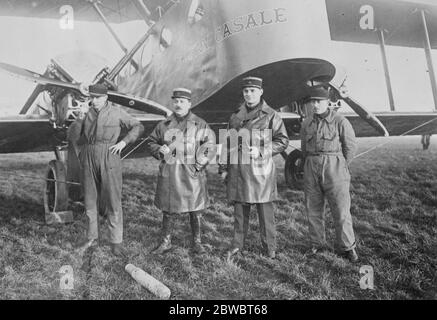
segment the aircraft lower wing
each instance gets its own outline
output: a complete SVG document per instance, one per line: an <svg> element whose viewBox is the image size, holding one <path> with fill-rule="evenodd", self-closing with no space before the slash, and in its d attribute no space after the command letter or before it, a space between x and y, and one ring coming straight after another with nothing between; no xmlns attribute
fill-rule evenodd
<svg viewBox="0 0 437 320"><path fill-rule="evenodd" d="M437 134L437 113L435 112L410 113L392 112L387 112L385 113L375 113L375 115L385 127L390 135L391 136L415 135L432 134ZM357 137L368 137L375 136L375 131L357 115L353 114L345 114L345 115L351 123L356 133Z"/></svg>
<svg viewBox="0 0 437 320"><path fill-rule="evenodd" d="M417 135L430 134L437 134L437 112L408 113L394 112L387 112L385 113L375 113L374 115L385 129L387 130L389 136ZM380 136L380 131L376 128L369 125L368 121L364 120L360 115L353 113L342 113L351 123L357 137L371 137ZM300 116L298 114L289 112L279 112L280 115L286 126L290 139L295 140L300 139L299 133L301 124Z"/></svg>
<svg viewBox="0 0 437 320"><path fill-rule="evenodd" d="M31 152L52 151L55 146L60 144L65 137L65 133L53 128L47 116L38 116L20 115L15 117L0 118L0 153L12 153ZM433 134L437 134L437 113L432 112L426 113L411 113L388 112L375 114L387 129L391 136ZM140 141L126 148L124 155L129 153L129 157L141 156L147 154L144 144L138 146L152 131L158 122L166 118L164 116L149 114L133 114L133 116L141 122L145 128L144 134ZM351 123L355 131L357 137L370 137L379 135L375 129L368 125L361 117L356 114L344 114ZM286 125L290 138L294 140L299 139L298 130L300 126L300 116L294 113L281 112L280 114ZM226 123L211 124L213 130L218 132L218 129L226 128Z"/></svg>
<svg viewBox="0 0 437 320"><path fill-rule="evenodd" d="M32 116L20 115L15 117L0 118L0 153L33 152L54 150L50 147L56 145L56 133L51 125L47 116Z"/></svg>
<svg viewBox="0 0 437 320"><path fill-rule="evenodd" d="M0 118L0 153L15 153L34 152L53 151L55 146L61 145L65 139L65 130L58 129L54 129L47 116L25 115L19 115L17 116ZM141 114L131 114L142 123L145 128L143 139L148 136L159 121L165 119L165 116ZM131 144L124 150L124 154L128 153L135 148L137 144ZM141 148L137 148L134 153L144 152L144 146Z"/></svg>

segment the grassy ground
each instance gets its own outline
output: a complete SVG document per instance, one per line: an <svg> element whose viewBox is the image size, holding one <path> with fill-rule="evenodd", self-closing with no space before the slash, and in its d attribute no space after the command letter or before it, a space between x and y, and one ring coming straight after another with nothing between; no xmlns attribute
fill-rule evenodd
<svg viewBox="0 0 437 320"><path fill-rule="evenodd" d="M176 221L174 241L176 248L161 258L148 253L157 242L162 214L153 205L157 161L151 158L124 161L123 203L125 222L125 244L130 253L129 262L140 267L167 285L172 290L172 299L437 299L437 142L433 141L429 151L422 151L419 137L381 139L360 139L360 151L386 141L390 143L355 160L352 166L352 212L361 262L352 264L330 252L315 255L307 253L307 237L302 192L287 190L283 176L283 160L277 159L279 169L278 186L281 199L277 204L277 224L279 253L276 260L270 260L259 255L260 245L257 213L252 211L247 253L229 262L224 257L232 235L232 208L225 202L225 189L218 179L215 165L209 168L209 190L212 201L203 218L204 241L209 253L199 258L190 253L190 230L187 216L182 216ZM46 226L43 219L42 194L43 181L23 176L40 176L44 174L47 161L52 158L51 154L0 155L0 299L157 299L137 283L124 271L125 261L112 256L107 245L100 246L93 253L82 256L71 247L84 232L86 220L79 204L74 207L75 222L67 225ZM361 290L359 284L361 276L359 270L362 265L371 265L374 269L374 290ZM74 273L74 290L60 290L59 285L62 274L58 272L63 265L71 265ZM331 216L328 212L327 234L331 245L334 237ZM102 228L103 237L107 237L106 229Z"/></svg>

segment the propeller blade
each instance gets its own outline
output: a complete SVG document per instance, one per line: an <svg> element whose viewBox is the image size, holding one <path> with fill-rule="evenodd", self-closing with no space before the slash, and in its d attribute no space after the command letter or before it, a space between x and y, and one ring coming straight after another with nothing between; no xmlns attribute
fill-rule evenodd
<svg viewBox="0 0 437 320"><path fill-rule="evenodd" d="M62 81L46 77L38 73L30 71L29 70L4 63L0 63L0 69L16 77L44 85L52 85L68 89L80 90L79 85L81 84L75 84Z"/></svg>
<svg viewBox="0 0 437 320"><path fill-rule="evenodd" d="M349 97L342 97L341 92L340 94L340 89L332 83L330 81L330 85L336 92L360 117L380 133L384 136L389 136L389 134L386 128L374 114L358 103L351 98Z"/></svg>
<svg viewBox="0 0 437 320"><path fill-rule="evenodd" d="M171 110L153 101L148 99L125 94L113 91L108 91L108 100L121 105L144 112L166 116L171 115ZM76 90L82 93L84 93L80 83L70 83L46 77L38 73L30 71L29 70L4 63L0 63L0 70L4 71L16 77L37 83L43 85L51 85L63 88Z"/></svg>
<svg viewBox="0 0 437 320"><path fill-rule="evenodd" d="M113 91L108 91L108 100L115 103L137 110L153 114L156 114L166 116L170 115L172 112L171 110L163 106L158 103L148 99L121 93Z"/></svg>

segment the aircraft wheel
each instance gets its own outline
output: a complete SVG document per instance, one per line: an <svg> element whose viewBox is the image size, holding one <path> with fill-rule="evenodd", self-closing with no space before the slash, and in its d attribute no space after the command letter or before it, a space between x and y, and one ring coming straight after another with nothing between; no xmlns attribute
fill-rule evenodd
<svg viewBox="0 0 437 320"><path fill-rule="evenodd" d="M64 164L58 160L53 160L49 162L49 166L46 177L50 181L46 181L45 189L44 194L44 205L46 213L51 213L63 211L67 210L68 202L68 187L66 183L62 183L51 180L66 181L66 172Z"/></svg>
<svg viewBox="0 0 437 320"><path fill-rule="evenodd" d="M285 179L287 184L289 188L293 189L302 190L303 188L304 161L302 156L302 152L299 150L293 150L287 157L285 164Z"/></svg>

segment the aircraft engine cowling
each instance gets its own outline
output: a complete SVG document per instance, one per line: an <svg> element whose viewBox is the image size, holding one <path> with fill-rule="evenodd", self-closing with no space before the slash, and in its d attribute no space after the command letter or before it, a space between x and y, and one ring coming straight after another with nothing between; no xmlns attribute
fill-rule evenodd
<svg viewBox="0 0 437 320"><path fill-rule="evenodd" d="M64 90L54 99L53 106L53 120L57 127L68 127L69 124L76 119L82 106L89 106L90 100L83 97L76 93L69 90Z"/></svg>

